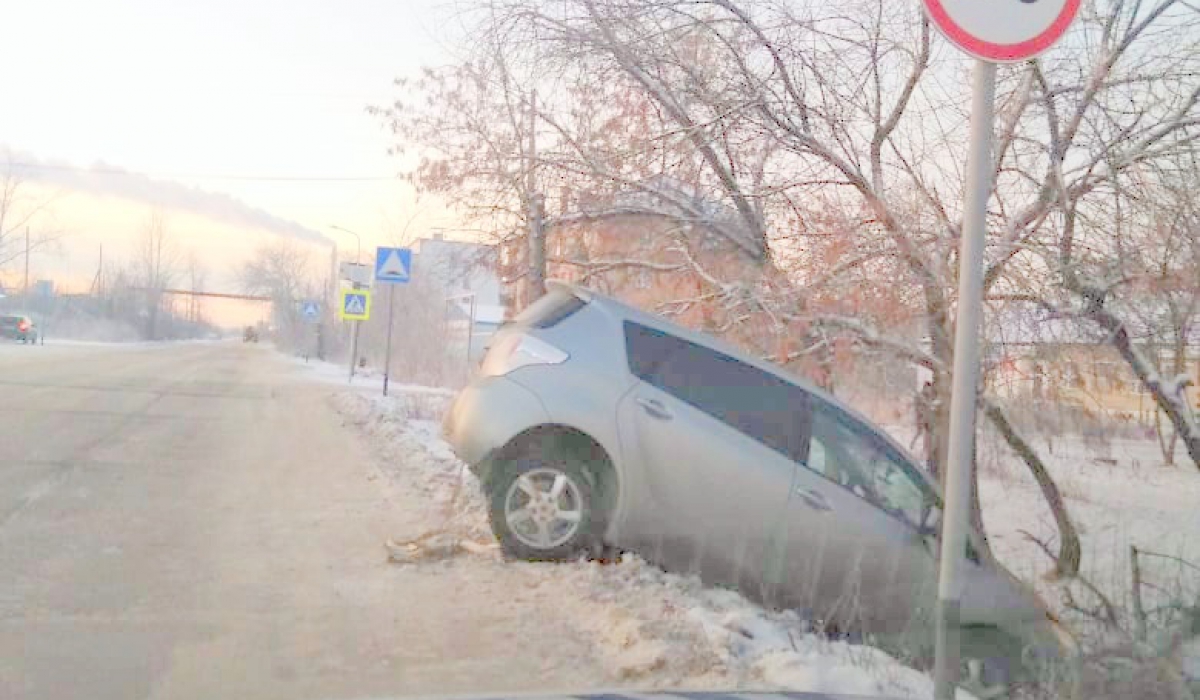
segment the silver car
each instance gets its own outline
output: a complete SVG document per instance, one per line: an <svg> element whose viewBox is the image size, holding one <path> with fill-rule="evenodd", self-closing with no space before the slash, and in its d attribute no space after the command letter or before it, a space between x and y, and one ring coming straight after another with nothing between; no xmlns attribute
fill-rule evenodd
<svg viewBox="0 0 1200 700"><path fill-rule="evenodd" d="M459 394L445 419L444 432L457 453L479 475L489 502L492 528L508 556L531 560L562 560L610 547L636 552L668 569L698 573L707 583L734 587L769 605L803 609L824 625L871 635L902 637L906 648L929 641L937 574L939 491L894 441L836 398L726 344L582 288L552 282L550 291L495 334L476 379ZM1013 660L1031 647L1057 655L1070 640L1034 593L985 553L977 533L971 533L961 615L965 654Z"/></svg>

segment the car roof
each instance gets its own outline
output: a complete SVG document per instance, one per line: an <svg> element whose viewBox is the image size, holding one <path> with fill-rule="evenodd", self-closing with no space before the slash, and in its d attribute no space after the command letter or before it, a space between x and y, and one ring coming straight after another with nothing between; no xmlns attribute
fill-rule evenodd
<svg viewBox="0 0 1200 700"><path fill-rule="evenodd" d="M773 363L753 356L728 342L702 332L692 330L672 322L663 316L642 310L592 289L560 280L547 280L547 286L561 289L597 306L612 315L663 331L693 343L727 355L799 387L873 429L899 454L916 467L919 463L897 440L873 421L840 399L821 388ZM917 468L917 472L941 496L940 488L925 470Z"/></svg>

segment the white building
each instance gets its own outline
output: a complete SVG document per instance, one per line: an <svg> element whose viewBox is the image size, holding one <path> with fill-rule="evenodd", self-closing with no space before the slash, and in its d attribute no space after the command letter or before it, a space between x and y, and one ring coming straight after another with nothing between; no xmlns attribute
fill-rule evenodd
<svg viewBox="0 0 1200 700"><path fill-rule="evenodd" d="M505 309L501 301L501 283L496 271L496 246L467 241L449 240L435 233L431 238L417 239L414 249L413 273L431 280L440 288L446 300L447 323L464 328L473 314L474 322L470 337L470 350L472 357L481 356L489 338L504 320Z"/></svg>

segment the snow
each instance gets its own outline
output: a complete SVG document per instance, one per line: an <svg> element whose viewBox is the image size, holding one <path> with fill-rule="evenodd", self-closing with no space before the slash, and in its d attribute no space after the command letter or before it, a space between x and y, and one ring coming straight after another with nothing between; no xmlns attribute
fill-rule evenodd
<svg viewBox="0 0 1200 700"><path fill-rule="evenodd" d="M356 368L352 381L349 376L349 367L345 362L338 364L313 358L306 359L302 356L290 356L292 363L298 370L298 376L308 379L330 384L340 385L349 389L366 393L373 391L382 397L383 372L375 368ZM451 397L455 394L450 389L389 381L388 393L397 395L424 394Z"/></svg>
<svg viewBox="0 0 1200 700"><path fill-rule="evenodd" d="M69 354L80 350L93 349L102 349L106 351L139 351L186 345L204 345L229 341L200 339L168 341L140 341L118 342L66 339L51 336L33 346L0 338L0 357L21 357L33 353Z"/></svg>
<svg viewBox="0 0 1200 700"><path fill-rule="evenodd" d="M768 611L734 592L703 587L697 578L665 572L632 555L617 563L544 564L502 561L499 556L471 555L458 558L454 566L475 568L479 576L494 578L502 571L521 575L517 603L530 593L538 606L551 606L575 632L592 641L593 651L615 684L644 688L775 689L910 698L932 698L932 681L924 674L907 667L878 649L829 639L807 632L806 622L793 612ZM336 409L371 440L394 487L418 492L426 506L424 521L428 527L478 542L495 542L487 522L487 506L476 480L440 437L439 417L448 403L447 391L430 388L406 391L394 397L368 396L359 391L338 391L331 398Z"/></svg>
<svg viewBox="0 0 1200 700"><path fill-rule="evenodd" d="M1112 440L1109 446L1089 446L1082 438L1055 438L1052 454L1044 443L1036 445L1060 488L1069 511L1078 528L1083 550L1082 573L1105 591L1128 591L1130 578L1129 546L1200 563L1200 479L1181 454L1178 467L1163 467L1158 446L1151 440ZM1061 599L1056 584L1043 578L1051 566L1047 558L1021 531L1027 532L1047 542L1055 542L1057 533L1054 521L1032 477L1015 457L989 461L986 456L982 458L980 489L985 524L994 553L1019 577L1034 584L1052 606ZM1162 580L1163 576L1178 577L1152 565L1147 574L1159 576L1158 585L1176 583Z"/></svg>

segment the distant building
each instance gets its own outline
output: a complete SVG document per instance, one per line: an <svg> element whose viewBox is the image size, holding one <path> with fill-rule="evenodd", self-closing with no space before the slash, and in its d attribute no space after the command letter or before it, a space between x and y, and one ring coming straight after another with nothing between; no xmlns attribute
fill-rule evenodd
<svg viewBox="0 0 1200 700"><path fill-rule="evenodd" d="M467 336L465 330L469 318L474 317L474 323L470 335L470 350L472 357L480 357L489 339L505 318L505 310L501 297L501 284L496 267L496 246L467 241L448 240L438 233L430 238L419 239L416 243L412 274L414 278L421 277L433 284L444 299L446 320L451 327L460 327L464 331L461 335L465 347Z"/></svg>
<svg viewBox="0 0 1200 700"><path fill-rule="evenodd" d="M1152 419L1156 408L1153 400L1124 360L1107 340L1105 332L1088 321L1053 316L1024 304L1010 304L991 313L985 328L987 344L985 362L990 369L987 378L990 390L1001 396L1072 404L1087 410L1146 423ZM1156 340L1152 331L1131 320L1127 325L1137 347L1149 361L1163 367L1164 379L1175 373L1168 369L1174 354L1166 344ZM1200 407L1200 328L1195 328L1186 340L1183 355L1184 373L1194 383L1188 392L1191 405Z"/></svg>

